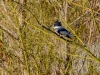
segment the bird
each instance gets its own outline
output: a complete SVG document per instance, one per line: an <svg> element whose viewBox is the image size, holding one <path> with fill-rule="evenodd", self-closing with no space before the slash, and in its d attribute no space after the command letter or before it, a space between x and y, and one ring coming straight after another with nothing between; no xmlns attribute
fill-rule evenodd
<svg viewBox="0 0 100 75"><path fill-rule="evenodd" d="M55 33L61 36L62 37L66 37L71 39L72 35L70 32L61 25L61 21L60 23L57 19L57 21L55 21L53 26Z"/></svg>

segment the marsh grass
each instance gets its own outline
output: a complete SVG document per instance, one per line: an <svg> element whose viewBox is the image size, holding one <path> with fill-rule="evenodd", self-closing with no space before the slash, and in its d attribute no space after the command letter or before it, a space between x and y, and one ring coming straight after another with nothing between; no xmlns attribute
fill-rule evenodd
<svg viewBox="0 0 100 75"><path fill-rule="evenodd" d="M76 1L67 0L63 1L59 0L58 1L54 0L42 0L44 1L38 0L19 0L21 1L14 0L4 1L6 0L1 0L0 3L0 55L0 74L3 75L99 75L100 73L100 27L99 23L100 23L99 19L100 13L100 4L99 0L74 0ZM73 35L73 36L72 40L65 38L61 38L57 35L56 35L51 27L53 24L55 20L57 20L61 21L61 22L65 28L69 30Z"/></svg>

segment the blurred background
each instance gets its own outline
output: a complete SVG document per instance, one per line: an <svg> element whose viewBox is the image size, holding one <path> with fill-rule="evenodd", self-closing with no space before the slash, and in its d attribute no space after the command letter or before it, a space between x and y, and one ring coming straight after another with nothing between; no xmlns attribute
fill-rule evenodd
<svg viewBox="0 0 100 75"><path fill-rule="evenodd" d="M0 52L0 75L100 75L100 0L0 0ZM66 38L61 38L55 34L53 28L51 27L57 19L58 20L62 23L62 26L71 32L74 37L70 40Z"/></svg>

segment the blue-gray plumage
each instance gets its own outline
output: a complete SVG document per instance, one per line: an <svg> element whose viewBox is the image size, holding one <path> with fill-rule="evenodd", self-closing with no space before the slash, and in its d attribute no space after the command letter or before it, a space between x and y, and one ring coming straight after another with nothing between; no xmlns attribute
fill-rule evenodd
<svg viewBox="0 0 100 75"><path fill-rule="evenodd" d="M71 38L71 36L70 32L61 26L61 22L57 21L55 21L54 24L54 29L57 34L61 36L65 36L69 38Z"/></svg>

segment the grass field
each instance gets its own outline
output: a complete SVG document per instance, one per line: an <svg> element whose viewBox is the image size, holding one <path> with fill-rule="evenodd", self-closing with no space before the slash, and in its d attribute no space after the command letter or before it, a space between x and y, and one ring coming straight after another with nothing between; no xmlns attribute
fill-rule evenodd
<svg viewBox="0 0 100 75"><path fill-rule="evenodd" d="M0 0L0 75L100 75L100 1L98 0ZM73 35L71 40L65 37L63 38L59 37L54 31L53 27L52 26L56 20L59 20L66 29L70 31L72 35Z"/></svg>

